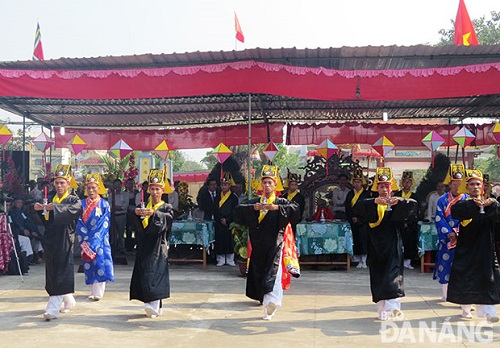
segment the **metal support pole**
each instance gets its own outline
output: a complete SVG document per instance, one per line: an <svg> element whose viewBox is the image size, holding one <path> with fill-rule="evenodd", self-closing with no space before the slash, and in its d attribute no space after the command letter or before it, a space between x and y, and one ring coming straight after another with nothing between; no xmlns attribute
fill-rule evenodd
<svg viewBox="0 0 500 348"><path fill-rule="evenodd" d="M29 179L29 173L26 173L25 160L25 155L26 145L25 147L26 139L26 117L24 113L23 114L23 123L22 142L22 160L21 169L23 178L24 178L28 179L26 181L30 180ZM27 184L27 182L24 183Z"/></svg>
<svg viewBox="0 0 500 348"><path fill-rule="evenodd" d="M252 152L251 145L252 145L251 138L251 111L252 113L251 104L251 94L249 94L248 103L248 163L247 168L248 166L247 175L247 187L248 185L247 196L248 200L252 199L251 190L252 179L251 175L252 171L251 150Z"/></svg>

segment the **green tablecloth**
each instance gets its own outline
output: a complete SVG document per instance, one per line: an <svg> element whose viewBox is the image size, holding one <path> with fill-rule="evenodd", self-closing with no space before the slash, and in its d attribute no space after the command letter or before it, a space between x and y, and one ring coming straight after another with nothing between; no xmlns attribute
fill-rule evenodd
<svg viewBox="0 0 500 348"><path fill-rule="evenodd" d="M325 223L298 223L296 230L296 234L297 248L299 255L343 254L347 253L353 256L353 249L352 232L349 223L343 222L327 222Z"/></svg>
<svg viewBox="0 0 500 348"><path fill-rule="evenodd" d="M418 245L418 252L420 257L424 255L426 251L433 251L438 250L438 242L437 231L436 227L434 223L419 222Z"/></svg>
<svg viewBox="0 0 500 348"><path fill-rule="evenodd" d="M215 236L214 226L212 221L175 221L172 225L172 230L169 239L169 244L183 244L202 245L208 250L211 242L214 242Z"/></svg>

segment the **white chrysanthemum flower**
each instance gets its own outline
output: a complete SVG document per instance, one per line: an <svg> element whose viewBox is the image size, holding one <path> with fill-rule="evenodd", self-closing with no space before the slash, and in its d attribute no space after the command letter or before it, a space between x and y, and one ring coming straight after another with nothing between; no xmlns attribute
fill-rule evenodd
<svg viewBox="0 0 500 348"><path fill-rule="evenodd" d="M194 244L195 240L195 238L194 233L193 233L187 232L189 233L185 233L183 237L183 241L187 244Z"/></svg>
<svg viewBox="0 0 500 348"><path fill-rule="evenodd" d="M337 241L333 239L329 238L325 240L324 245L324 249L330 253L333 253L337 248Z"/></svg>

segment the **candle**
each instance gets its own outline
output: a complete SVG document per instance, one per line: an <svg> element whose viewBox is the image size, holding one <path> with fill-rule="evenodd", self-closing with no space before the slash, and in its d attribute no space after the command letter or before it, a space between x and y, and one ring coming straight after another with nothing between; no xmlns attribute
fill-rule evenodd
<svg viewBox="0 0 500 348"><path fill-rule="evenodd" d="M44 198L47 199L48 199L48 188L46 185L44 188Z"/></svg>

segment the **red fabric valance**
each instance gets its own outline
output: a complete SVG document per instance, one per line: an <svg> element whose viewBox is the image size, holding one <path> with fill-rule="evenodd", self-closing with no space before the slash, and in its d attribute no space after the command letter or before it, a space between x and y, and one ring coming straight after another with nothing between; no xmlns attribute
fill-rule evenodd
<svg viewBox="0 0 500 348"><path fill-rule="evenodd" d="M174 173L173 176L173 180L185 181L189 183L196 182L204 182L207 178L210 173L208 170L207 172L203 172L185 173Z"/></svg>
<svg viewBox="0 0 500 348"><path fill-rule="evenodd" d="M75 99L91 100L155 98L237 93L259 93L318 100L406 100L459 97L500 93L500 63L493 63L454 67L417 69L385 70L340 70L291 66L252 61L235 62L200 66L165 68L118 70L70 70L66 71L44 70L14 70L0 69L0 96L17 97Z"/></svg>
<svg viewBox="0 0 500 348"><path fill-rule="evenodd" d="M286 145L304 145L319 144L326 139L330 139L335 144L367 144L372 145L384 135L397 146L418 147L424 147L422 140L430 131L435 131L446 140L443 146L455 146L456 142L453 139L453 135L462 127L459 125L406 125L363 123L348 122L350 123L335 123L308 125L287 125ZM467 125L467 127L476 137L471 146L489 145L498 144L490 131L494 124L485 124L483 125Z"/></svg>
<svg viewBox="0 0 500 348"><path fill-rule="evenodd" d="M152 151L165 139L171 150L205 148L212 148L217 146L221 142L228 146L248 144L248 125L230 126L207 128L199 128L176 130L100 130L66 128L66 132L64 136L60 135L59 129L55 126L55 148L69 148L68 144L77 133L86 144L85 150L108 150L117 142L122 138L133 150L142 151ZM267 128L265 124L261 123L252 125L252 144L268 143ZM283 123L269 123L271 141L278 142L283 142Z"/></svg>

